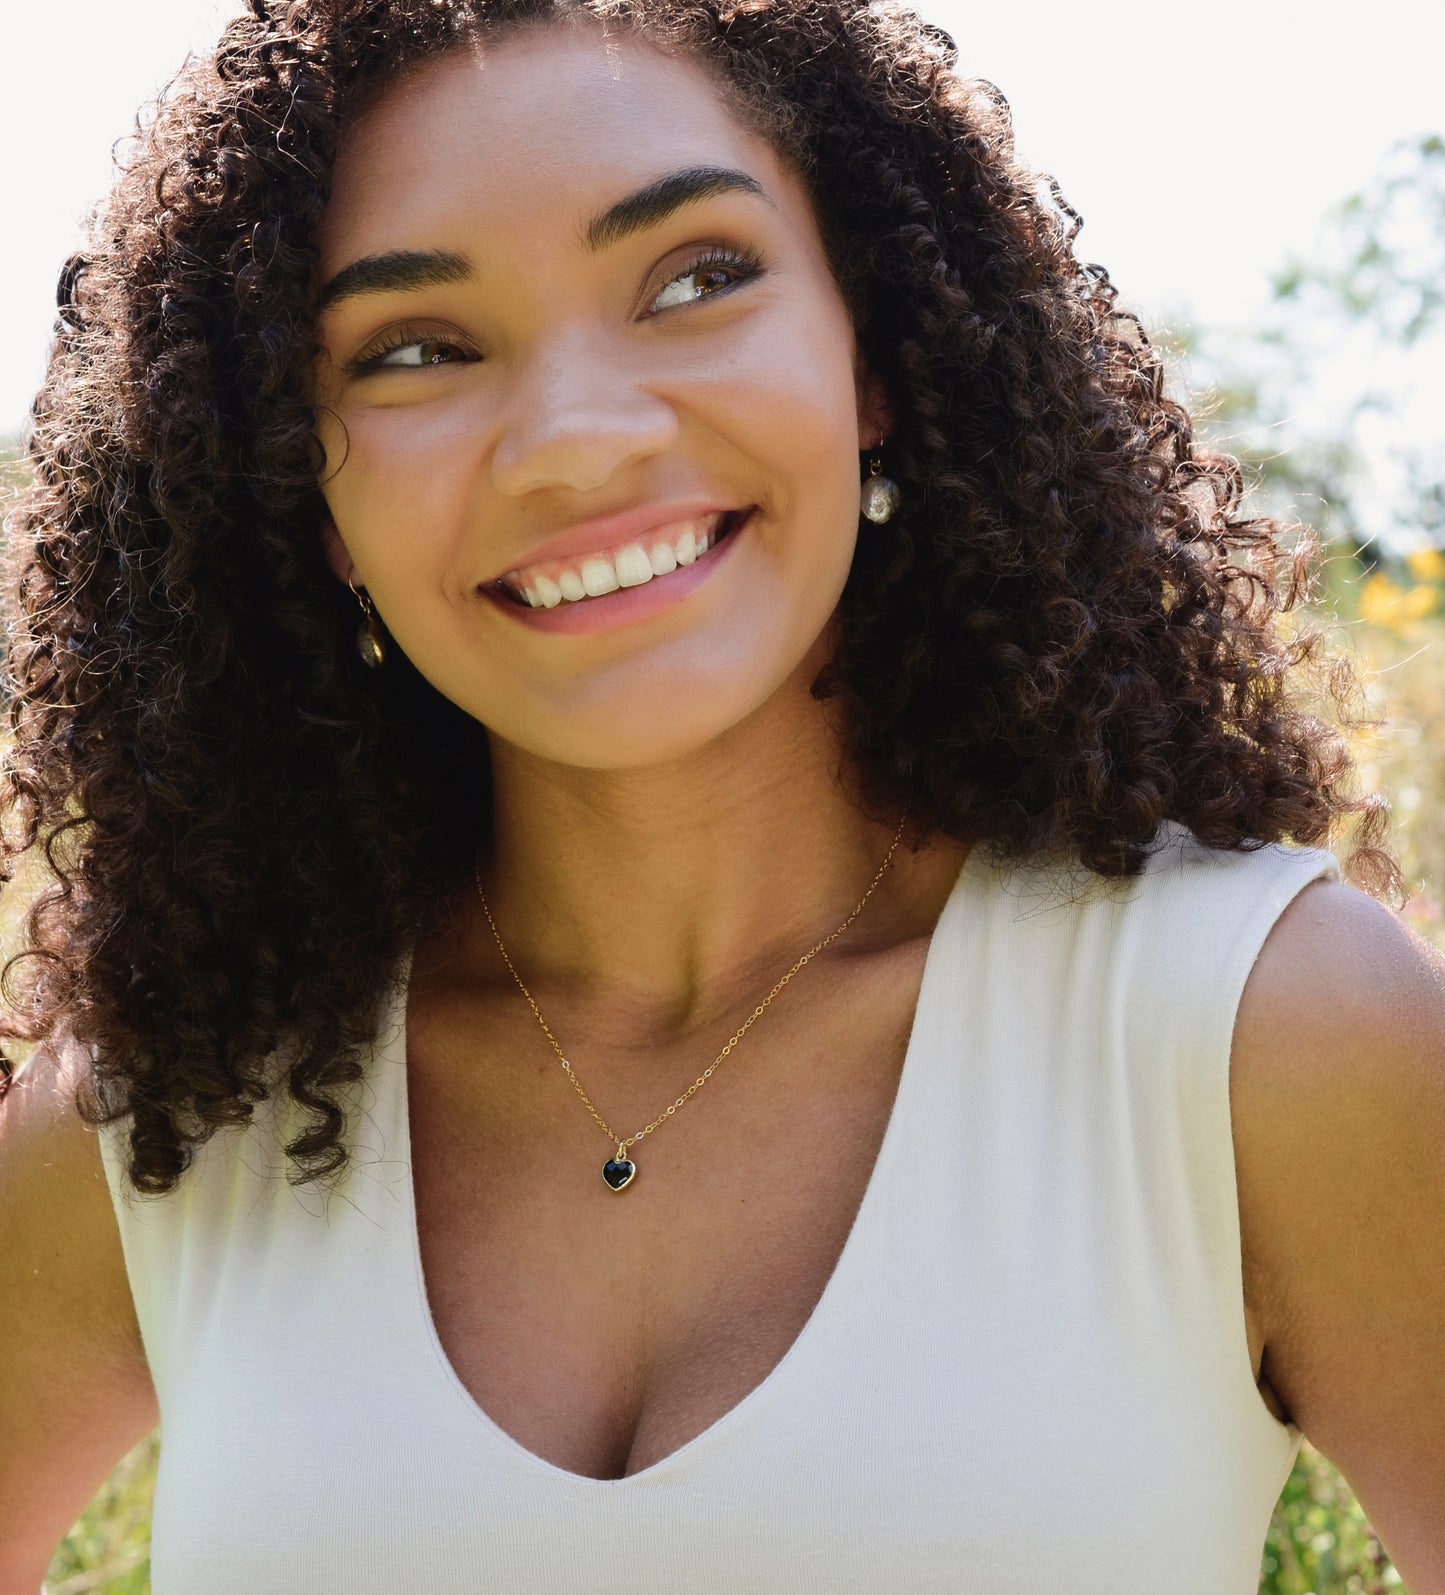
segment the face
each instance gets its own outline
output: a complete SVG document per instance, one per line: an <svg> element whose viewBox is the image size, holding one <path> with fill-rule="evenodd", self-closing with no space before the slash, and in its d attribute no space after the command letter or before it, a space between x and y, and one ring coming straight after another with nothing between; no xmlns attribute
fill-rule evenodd
<svg viewBox="0 0 1445 1595"><path fill-rule="evenodd" d="M806 192L763 139L740 123L701 65L593 27L532 29L432 60L388 90L343 143L322 235L323 304L316 385L332 569L366 589L396 643L434 686L506 742L545 758L602 770L658 763L715 742L787 688L805 690L828 651L828 623L849 570L859 523L859 454L887 430L882 395L861 369L849 316L830 273Z"/></svg>

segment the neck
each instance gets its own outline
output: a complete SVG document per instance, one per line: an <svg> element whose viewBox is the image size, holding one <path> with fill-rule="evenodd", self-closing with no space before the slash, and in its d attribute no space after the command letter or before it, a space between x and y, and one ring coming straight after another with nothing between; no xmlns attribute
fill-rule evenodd
<svg viewBox="0 0 1445 1595"><path fill-rule="evenodd" d="M858 904L888 854L902 815L872 818L863 813L838 762L836 740L823 709L804 692L800 699L780 695L727 736L672 763L641 769L596 770L559 765L493 740L493 828L479 867L491 913L514 966L545 1011L544 992L562 990L620 1038L678 1036L765 995L800 956L840 926ZM914 852L906 833L858 918L819 957L846 957L930 933L967 850L947 841ZM478 901L465 917L468 955L484 978L514 987Z"/></svg>

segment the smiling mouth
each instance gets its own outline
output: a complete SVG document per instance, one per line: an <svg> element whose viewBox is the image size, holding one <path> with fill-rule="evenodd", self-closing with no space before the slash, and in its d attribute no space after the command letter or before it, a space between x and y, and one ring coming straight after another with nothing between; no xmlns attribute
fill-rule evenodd
<svg viewBox="0 0 1445 1595"><path fill-rule="evenodd" d="M525 568L484 584L483 589L523 607L549 608L601 599L617 591L646 584L692 564L735 531L750 517L754 506L676 522L618 549L539 567Z"/></svg>

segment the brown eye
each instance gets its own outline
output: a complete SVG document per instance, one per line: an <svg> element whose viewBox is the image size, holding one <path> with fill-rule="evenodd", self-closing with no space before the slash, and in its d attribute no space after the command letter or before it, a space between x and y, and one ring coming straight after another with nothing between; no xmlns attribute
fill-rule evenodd
<svg viewBox="0 0 1445 1595"><path fill-rule="evenodd" d="M431 328L402 326L393 329L347 364L347 374L356 379L383 371L418 370L446 365L474 363L482 358L472 346L450 337L437 335Z"/></svg>
<svg viewBox="0 0 1445 1595"><path fill-rule="evenodd" d="M438 339L409 341L382 352L366 363L373 368L410 369L448 364L469 358L467 351L454 342Z"/></svg>
<svg viewBox="0 0 1445 1595"><path fill-rule="evenodd" d="M753 255L724 252L710 255L694 262L667 282L652 302L651 309L656 311L694 302L729 288L759 273L761 262Z"/></svg>

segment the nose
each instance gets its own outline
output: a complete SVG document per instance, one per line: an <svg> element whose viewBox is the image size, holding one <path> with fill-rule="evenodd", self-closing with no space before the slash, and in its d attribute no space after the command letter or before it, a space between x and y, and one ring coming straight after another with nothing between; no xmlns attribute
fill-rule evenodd
<svg viewBox="0 0 1445 1595"><path fill-rule="evenodd" d="M493 452L491 469L494 485L504 495L518 497L541 488L565 488L582 493L603 486L621 467L666 450L678 436L678 417L670 403L646 390L622 361L583 338L571 338L535 355L517 378L502 429Z"/></svg>

